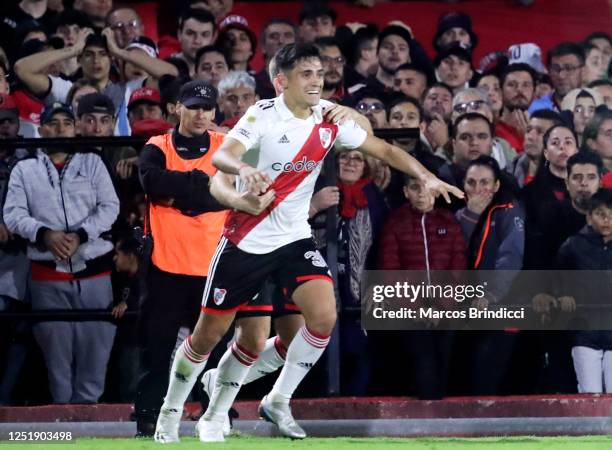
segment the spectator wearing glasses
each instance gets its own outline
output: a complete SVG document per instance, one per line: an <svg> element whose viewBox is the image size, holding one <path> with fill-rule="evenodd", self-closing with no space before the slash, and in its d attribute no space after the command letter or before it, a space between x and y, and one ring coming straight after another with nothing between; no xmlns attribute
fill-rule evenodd
<svg viewBox="0 0 612 450"><path fill-rule="evenodd" d="M144 35L144 29L141 18L134 9L125 7L117 8L108 15L106 20L107 26L113 30L117 44L121 48L125 48L137 38Z"/></svg>
<svg viewBox="0 0 612 450"><path fill-rule="evenodd" d="M482 114L495 126L493 119L493 112L486 93L480 89L472 88L467 88L458 92L453 99L453 106L452 121L456 120L460 115L472 112ZM504 139L494 135L493 143L493 147L491 156L496 159L501 168L505 169L511 165L517 155L511 145Z"/></svg>
<svg viewBox="0 0 612 450"><path fill-rule="evenodd" d="M528 64L522 63L515 63L509 65L503 72L501 76L501 83L503 103L503 107L500 118L496 126L496 135L506 140L516 152L523 153L523 143L525 132L529 118L527 110L534 98L535 93L536 75L533 69Z"/></svg>
<svg viewBox="0 0 612 450"><path fill-rule="evenodd" d="M357 102L355 108L359 114L363 115L367 118L374 129L379 128L387 128L386 109L382 98L378 93L365 89L359 92L360 98Z"/></svg>
<svg viewBox="0 0 612 450"><path fill-rule="evenodd" d="M579 88L582 84L582 69L584 65L585 59L584 51L580 45L570 42L564 42L554 47L548 52L547 59L547 64L554 90L551 94L533 101L528 110L530 113L539 109L552 109L558 112L561 110L561 104L563 97L573 89Z"/></svg>
<svg viewBox="0 0 612 450"><path fill-rule="evenodd" d="M321 98L337 103L341 103L345 96L344 75L346 60L341 51L339 44L335 38L331 37L324 37L315 39L315 44L319 50L321 57L321 61L324 71L324 84Z"/></svg>

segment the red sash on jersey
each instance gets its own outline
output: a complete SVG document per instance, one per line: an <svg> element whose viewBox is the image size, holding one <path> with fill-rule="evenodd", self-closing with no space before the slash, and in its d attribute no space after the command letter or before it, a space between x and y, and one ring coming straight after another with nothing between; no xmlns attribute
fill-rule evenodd
<svg viewBox="0 0 612 450"><path fill-rule="evenodd" d="M291 193L298 187L311 172L304 170L298 171L283 172L275 179L270 188L275 191L276 195L274 200L263 212L256 216L237 211L231 212L226 219L224 230L224 236L236 246L256 226L260 223ZM338 131L337 125L324 122L315 126L301 149L292 160L294 164L306 157L310 161L321 162L332 147Z"/></svg>

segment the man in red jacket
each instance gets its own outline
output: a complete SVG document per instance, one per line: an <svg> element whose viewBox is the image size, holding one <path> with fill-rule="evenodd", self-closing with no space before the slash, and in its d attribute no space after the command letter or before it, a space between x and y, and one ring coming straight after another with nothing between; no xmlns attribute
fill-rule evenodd
<svg viewBox="0 0 612 450"><path fill-rule="evenodd" d="M404 194L409 202L391 212L380 236L378 258L378 270L460 270L466 268L466 244L459 225L450 210L434 207L434 199L417 179L405 177ZM447 378L453 340L453 332L433 329L424 331L402 331L385 338L385 347L397 356L389 361L396 361L398 354L404 354L411 363L414 391L409 393L423 399L439 399L445 396L448 379Z"/></svg>

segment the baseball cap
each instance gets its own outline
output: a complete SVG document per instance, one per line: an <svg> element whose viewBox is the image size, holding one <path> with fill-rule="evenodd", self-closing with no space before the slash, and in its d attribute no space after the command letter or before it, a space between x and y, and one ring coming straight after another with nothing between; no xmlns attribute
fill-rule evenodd
<svg viewBox="0 0 612 450"><path fill-rule="evenodd" d="M128 110L133 108L140 103L147 103L159 105L161 104L160 92L154 89L146 87L142 87L134 91L130 96L128 103Z"/></svg>
<svg viewBox="0 0 612 450"><path fill-rule="evenodd" d="M236 29L244 31L248 35L251 45L254 53L257 46L257 37L253 30L250 29L247 19L245 17L238 15L229 15L220 23L219 28L219 32L222 37L229 29ZM224 39L222 38L217 40L220 42Z"/></svg>
<svg viewBox="0 0 612 450"><path fill-rule="evenodd" d="M127 45L126 50L135 49L139 49L145 52L149 56L153 58L158 58L158 49L154 41L144 36L140 36L133 41Z"/></svg>
<svg viewBox="0 0 612 450"><path fill-rule="evenodd" d="M542 53L540 48L537 44L531 43L522 43L510 46L508 50L509 62L510 64L519 63L526 63L539 73L548 73L542 61Z"/></svg>
<svg viewBox="0 0 612 450"><path fill-rule="evenodd" d="M54 115L58 113L63 113L69 116L73 120L75 119L73 109L68 105L63 103L57 102L53 103L45 106L42 112L40 118L40 122L42 126L52 120Z"/></svg>
<svg viewBox="0 0 612 450"><path fill-rule="evenodd" d="M10 119L14 120L18 120L19 116L19 112L17 106L15 102L11 96L7 94L0 94L0 120Z"/></svg>
<svg viewBox="0 0 612 450"><path fill-rule="evenodd" d="M412 40L412 36L409 31L409 30L399 25L389 25L382 29L379 36L378 45L379 49L385 38L391 35L396 35L400 37L408 43L406 44L410 44Z"/></svg>
<svg viewBox="0 0 612 450"><path fill-rule="evenodd" d="M84 114L97 113L105 113L114 116L115 112L115 108L111 99L106 95L98 93L92 93L82 96L79 100L77 114L78 118Z"/></svg>
<svg viewBox="0 0 612 450"><path fill-rule="evenodd" d="M183 85L179 92L177 101L187 107L196 106L200 106L206 109L213 109L216 107L218 94L217 89L211 84L205 81L195 80L197 81L192 81Z"/></svg>

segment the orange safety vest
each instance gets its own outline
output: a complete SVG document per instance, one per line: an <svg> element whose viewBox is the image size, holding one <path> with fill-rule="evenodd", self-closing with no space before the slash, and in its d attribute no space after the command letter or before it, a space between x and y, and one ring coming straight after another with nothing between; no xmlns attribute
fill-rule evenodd
<svg viewBox="0 0 612 450"><path fill-rule="evenodd" d="M152 263L160 269L167 272L178 274L197 276L207 276L210 263L222 233L227 211L209 212L193 217L182 214L178 209L160 204L150 203L149 220L153 243ZM206 154L200 158L187 160L181 158L177 153L173 144L171 133L153 137L147 142L156 146L162 150L165 156L167 170L187 172L197 169L211 176L215 174L216 169L212 164L212 157L223 141L225 135L209 131L210 141L210 148Z"/></svg>

